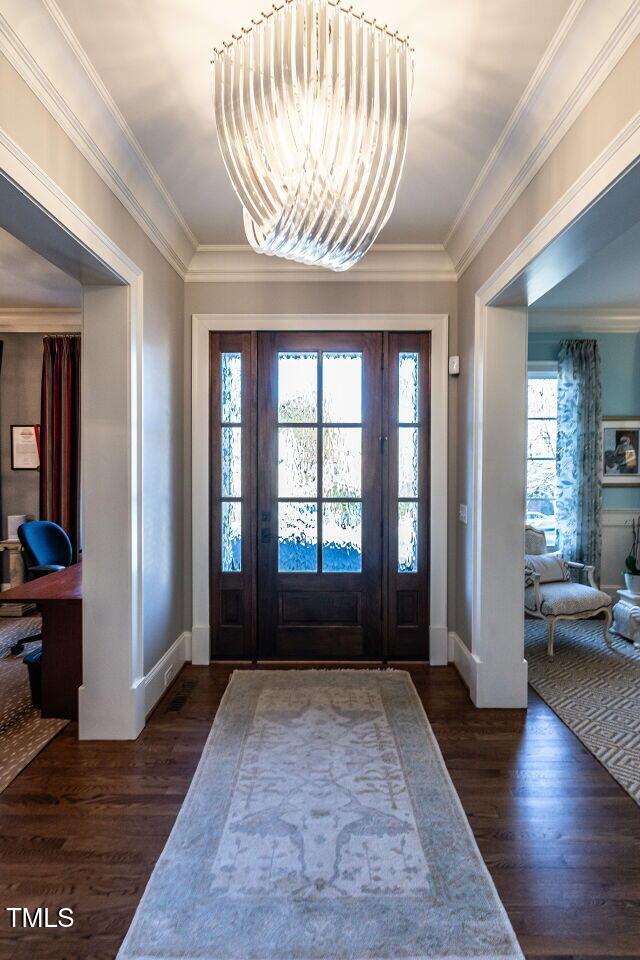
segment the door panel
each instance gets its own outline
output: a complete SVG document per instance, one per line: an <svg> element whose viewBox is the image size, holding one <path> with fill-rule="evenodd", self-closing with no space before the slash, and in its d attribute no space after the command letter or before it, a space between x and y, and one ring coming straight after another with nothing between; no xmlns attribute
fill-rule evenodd
<svg viewBox="0 0 640 960"><path fill-rule="evenodd" d="M381 597L382 569L381 512L381 333L265 333L260 335L258 353L258 443L259 449L258 628L259 656L301 658L382 657Z"/></svg>

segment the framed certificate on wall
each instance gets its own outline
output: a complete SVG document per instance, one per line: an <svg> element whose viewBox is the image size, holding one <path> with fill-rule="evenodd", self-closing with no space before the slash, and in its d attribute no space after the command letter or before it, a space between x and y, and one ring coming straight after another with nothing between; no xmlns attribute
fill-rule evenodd
<svg viewBox="0 0 640 960"><path fill-rule="evenodd" d="M39 425L11 425L11 470L38 470L40 465L39 444Z"/></svg>

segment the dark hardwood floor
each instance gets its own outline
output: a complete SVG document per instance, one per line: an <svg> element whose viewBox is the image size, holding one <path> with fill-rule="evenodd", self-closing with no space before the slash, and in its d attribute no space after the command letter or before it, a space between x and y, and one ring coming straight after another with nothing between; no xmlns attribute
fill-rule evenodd
<svg viewBox="0 0 640 960"><path fill-rule="evenodd" d="M533 692L529 711L475 711L454 669L418 667L411 671L476 837L527 957L564 958L640 958L640 809ZM186 667L135 743L77 743L75 725L68 726L0 796L1 866L0 958L10 960L113 960L154 864L164 844L192 776L231 668ZM50 918L62 906L74 908L75 922L73 929L11 929L7 906L48 907Z"/></svg>

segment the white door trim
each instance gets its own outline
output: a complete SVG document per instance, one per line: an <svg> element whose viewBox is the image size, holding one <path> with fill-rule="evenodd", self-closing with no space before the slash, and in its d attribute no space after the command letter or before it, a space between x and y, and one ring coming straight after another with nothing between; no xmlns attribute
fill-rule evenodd
<svg viewBox="0 0 640 960"><path fill-rule="evenodd" d="M112 290L116 306L112 319L124 344L113 380L125 385L126 400L118 409L123 412L90 425L84 415L82 426L83 526L85 537L83 620L83 683L79 692L79 734L81 739L135 739L144 725L144 701L142 631L142 368L143 272L65 192L37 165L7 133L0 128L0 169L2 175L105 265L105 284L121 282L126 285L125 304L121 307L123 286L87 288ZM92 386L91 369L83 362L83 406ZM110 457L99 446L107 436L123 454ZM87 483L94 464L102 464L100 476Z"/></svg>
<svg viewBox="0 0 640 960"><path fill-rule="evenodd" d="M434 666L447 664L447 497L448 485L447 462L448 420L448 314L426 314L236 315L194 314L192 320L192 585L193 596L192 663L207 664L210 660L209 588L209 482L208 459L209 415L209 335L211 331L296 330L413 330L430 331L432 335L431 390L431 480L432 501L439 507L431 510L430 577L430 661Z"/></svg>
<svg viewBox="0 0 640 960"><path fill-rule="evenodd" d="M513 531L515 523L523 524L524 505L497 503L500 493L492 478L512 469L521 453L521 430L505 431L496 443L496 431L502 429L497 411L505 406L520 410L521 398L516 379L509 377L512 393L506 392L502 378L489 370L491 357L501 352L500 324L491 322L502 309L490 306L496 297L558 236L640 157L640 116L638 112L520 243L476 293L474 342L473 491L472 546L473 566L472 589L472 649L476 674L472 695L477 706L525 707L527 702L526 669L522 618L501 628L498 636L495 632L494 613L503 605L506 586L512 581L514 566L521 570L523 550L514 550L511 538L503 536L491 525L499 507L505 528ZM517 355L504 360L526 371L526 343ZM484 582L489 570L491 587Z"/></svg>

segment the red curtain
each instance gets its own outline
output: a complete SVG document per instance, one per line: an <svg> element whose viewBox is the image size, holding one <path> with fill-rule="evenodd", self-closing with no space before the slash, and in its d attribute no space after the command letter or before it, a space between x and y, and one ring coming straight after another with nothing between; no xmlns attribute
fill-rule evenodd
<svg viewBox="0 0 640 960"><path fill-rule="evenodd" d="M40 518L56 522L65 529L70 538L77 561L80 547L80 336L51 336L44 339L41 398L40 448Z"/></svg>

